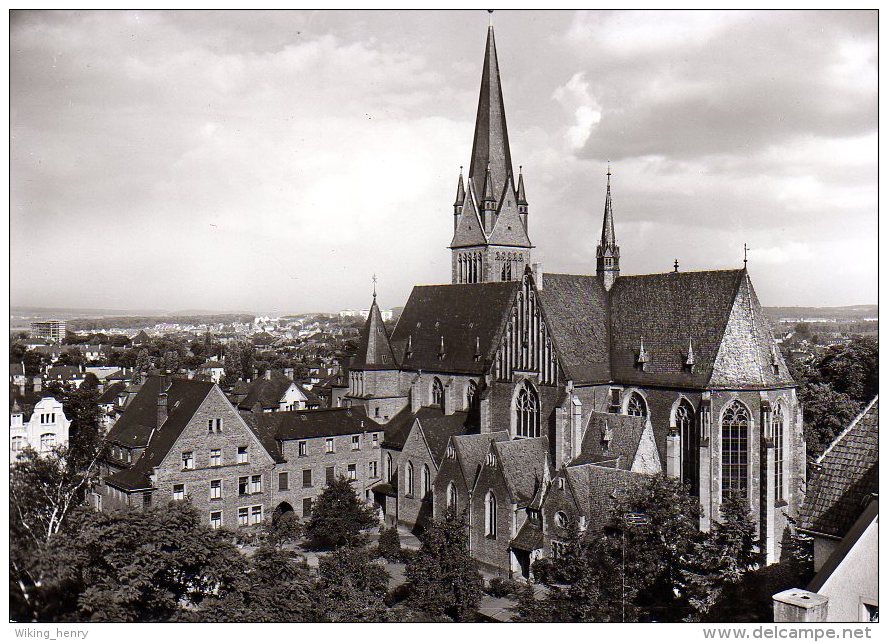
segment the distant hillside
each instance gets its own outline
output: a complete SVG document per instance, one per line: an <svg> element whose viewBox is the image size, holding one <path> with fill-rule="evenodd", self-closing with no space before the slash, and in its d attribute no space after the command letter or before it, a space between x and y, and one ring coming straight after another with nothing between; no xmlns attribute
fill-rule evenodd
<svg viewBox="0 0 888 642"><path fill-rule="evenodd" d="M878 305L857 305L855 306L829 307L805 307L801 306L783 307L763 307L764 314L773 320L778 320L783 318L814 319L833 319L847 321L878 318Z"/></svg>
<svg viewBox="0 0 888 642"><path fill-rule="evenodd" d="M72 319L67 322L67 330L75 332L93 332L101 329L114 328L139 329L153 326L159 323L175 323L187 325L244 323L251 323L255 317L252 313L242 314L216 314L178 315L148 316L128 316Z"/></svg>

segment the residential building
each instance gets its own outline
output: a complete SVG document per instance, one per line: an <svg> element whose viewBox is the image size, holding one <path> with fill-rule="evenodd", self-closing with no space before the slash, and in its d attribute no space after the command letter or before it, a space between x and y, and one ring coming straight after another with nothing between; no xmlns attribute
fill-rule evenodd
<svg viewBox="0 0 888 642"><path fill-rule="evenodd" d="M30 416L26 416L22 408L16 401L11 408L10 419L10 461L14 461L25 448L29 447L41 453L47 453L55 447L67 446L69 438L69 430L71 422L66 416L61 402L52 397L45 397L36 403Z"/></svg>

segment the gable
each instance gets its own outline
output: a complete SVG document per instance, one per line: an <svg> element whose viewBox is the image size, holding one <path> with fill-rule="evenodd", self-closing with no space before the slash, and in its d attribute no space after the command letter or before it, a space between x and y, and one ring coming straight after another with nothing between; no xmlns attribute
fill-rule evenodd
<svg viewBox="0 0 888 642"><path fill-rule="evenodd" d="M763 313L748 274L744 272L731 308L720 345L713 366L710 387L776 386L793 384L787 367L774 340L770 325ZM777 372L773 371L776 358Z"/></svg>
<svg viewBox="0 0 888 642"><path fill-rule="evenodd" d="M526 247L532 247L526 228L519 215L514 188L510 175L500 202L500 206L495 223L489 239L490 245L500 245Z"/></svg>
<svg viewBox="0 0 888 642"><path fill-rule="evenodd" d="M466 198L459 216L453 238L450 245L451 248L468 247L472 246L485 245L487 242L478 212L474 204L474 197L471 188Z"/></svg>
<svg viewBox="0 0 888 642"><path fill-rule="evenodd" d="M648 419L638 444L638 448L629 470L634 473L651 474L657 474L662 472L662 466L659 455L652 426L650 420Z"/></svg>

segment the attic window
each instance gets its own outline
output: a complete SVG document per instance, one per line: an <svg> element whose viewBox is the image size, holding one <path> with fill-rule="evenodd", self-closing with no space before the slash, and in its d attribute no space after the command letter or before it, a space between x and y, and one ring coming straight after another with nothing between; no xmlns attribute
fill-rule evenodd
<svg viewBox="0 0 888 642"><path fill-rule="evenodd" d="M555 521L557 525L561 528L566 528L568 524L568 519L566 514L562 511L555 512Z"/></svg>
<svg viewBox="0 0 888 642"><path fill-rule="evenodd" d="M489 452L486 457L486 458L485 462L487 466L495 466L496 464L496 458L494 454L495 453Z"/></svg>
<svg viewBox="0 0 888 642"><path fill-rule="evenodd" d="M455 459L455 449L451 443L447 448L446 451L445 455L447 459Z"/></svg>
<svg viewBox="0 0 888 642"><path fill-rule="evenodd" d="M558 478L557 481L557 486L559 490L564 490L564 479L562 478Z"/></svg>
<svg viewBox="0 0 888 642"><path fill-rule="evenodd" d="M382 355L382 362L384 363L388 363L388 355Z"/></svg>

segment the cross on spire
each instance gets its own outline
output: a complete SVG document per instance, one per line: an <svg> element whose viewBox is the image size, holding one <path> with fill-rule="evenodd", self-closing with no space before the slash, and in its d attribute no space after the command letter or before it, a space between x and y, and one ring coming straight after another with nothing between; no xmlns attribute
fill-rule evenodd
<svg viewBox="0 0 888 642"><path fill-rule="evenodd" d="M374 302L377 296L377 290L376 286L377 282L377 277L375 273L374 273L372 277L373 289L373 294Z"/></svg>
<svg viewBox="0 0 888 642"><path fill-rule="evenodd" d="M750 249L744 241L744 261L743 259L744 265L744 270L747 266L748 258L747 259L748 250Z"/></svg>

